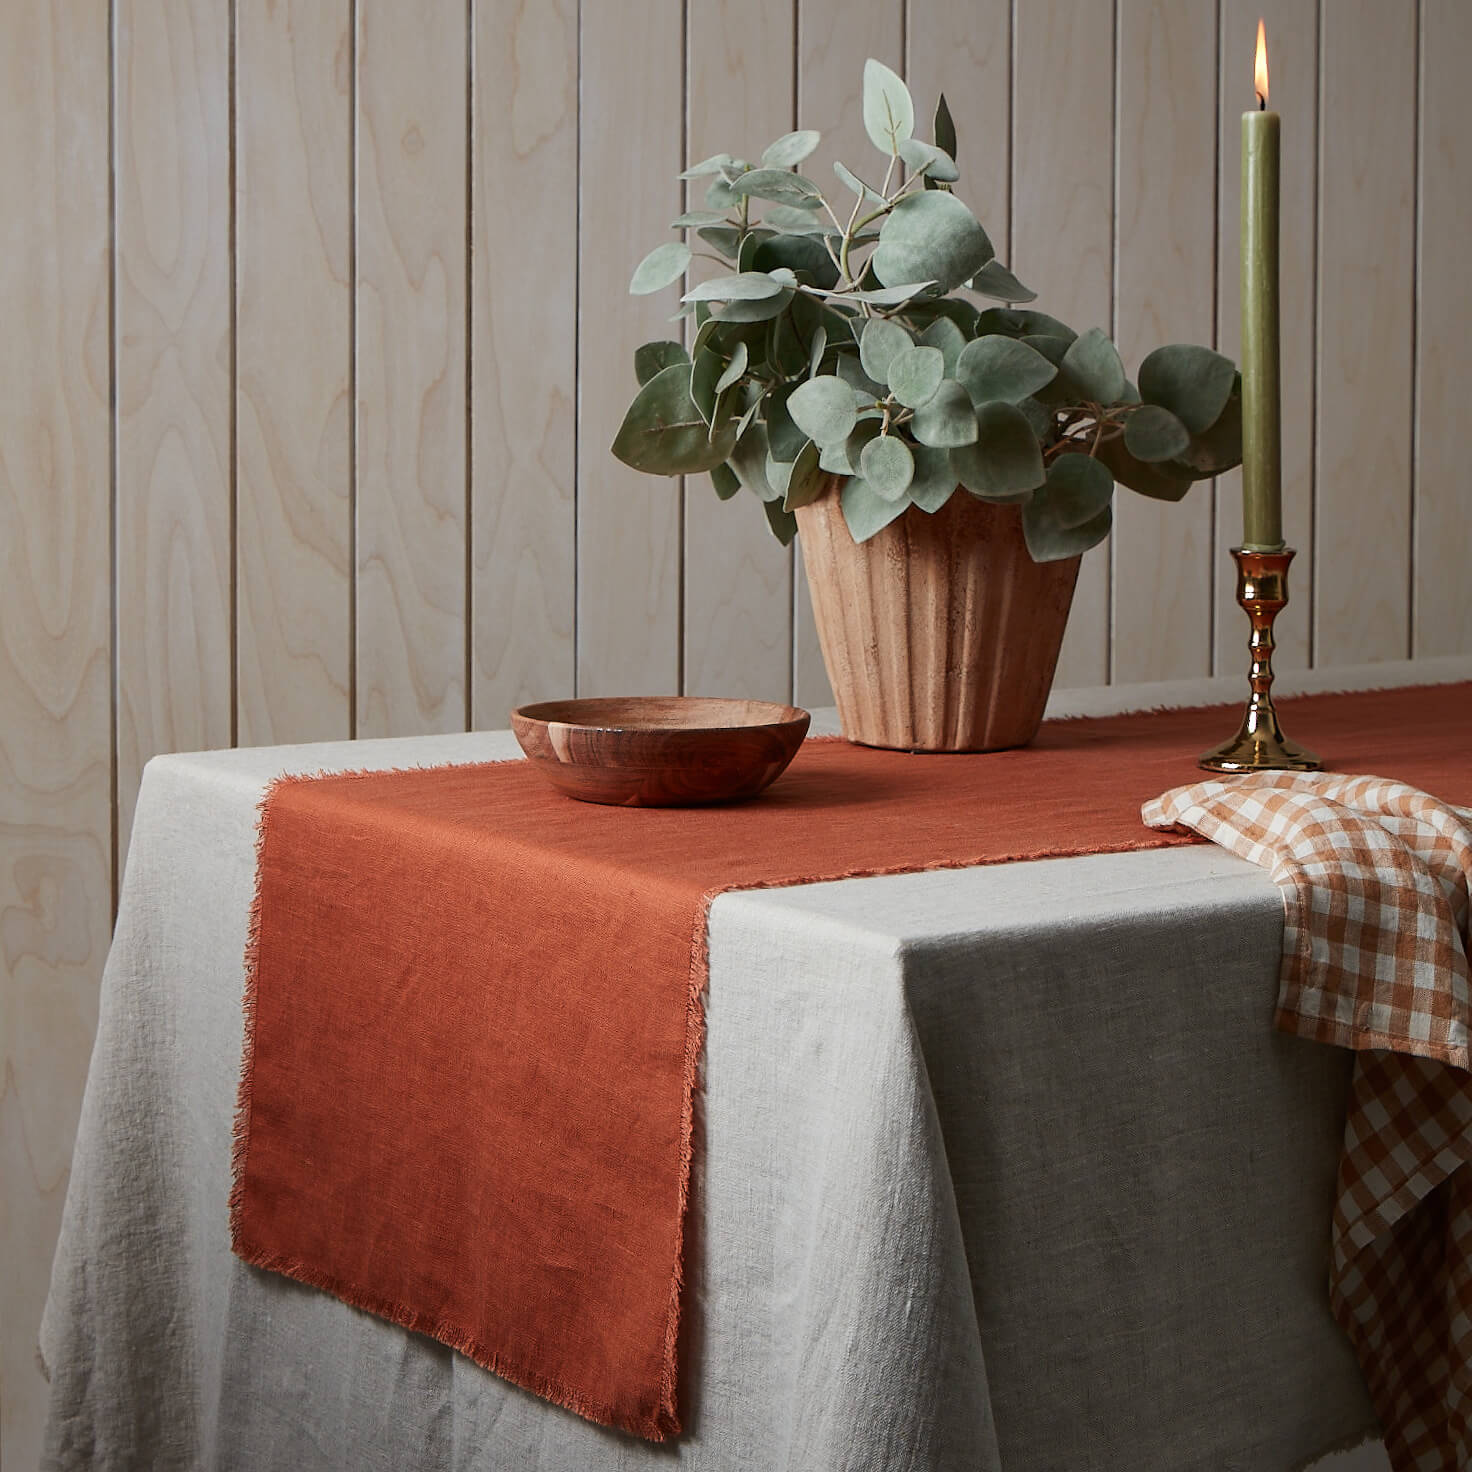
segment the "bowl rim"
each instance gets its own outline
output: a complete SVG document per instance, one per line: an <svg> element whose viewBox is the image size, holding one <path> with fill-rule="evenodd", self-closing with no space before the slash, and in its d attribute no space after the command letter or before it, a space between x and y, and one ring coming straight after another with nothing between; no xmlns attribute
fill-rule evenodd
<svg viewBox="0 0 1472 1472"><path fill-rule="evenodd" d="M640 734L695 735L734 730L780 730L811 721L811 713L802 707L771 701L739 697L693 696L640 696L577 697L530 703L514 708L509 715L513 729L517 722L577 730ZM626 706L646 701L653 705L683 704L748 709L759 707L771 713L768 719L716 721L698 724L636 723L570 718L554 711L565 711L570 707L587 707L589 717L596 716L596 706Z"/></svg>

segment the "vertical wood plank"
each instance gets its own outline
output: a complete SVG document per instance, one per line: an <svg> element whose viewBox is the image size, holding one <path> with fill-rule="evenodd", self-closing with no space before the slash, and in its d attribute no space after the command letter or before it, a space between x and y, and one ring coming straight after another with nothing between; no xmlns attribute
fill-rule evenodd
<svg viewBox="0 0 1472 1472"><path fill-rule="evenodd" d="M755 496L743 492L727 505L718 502L707 476L687 477L685 511L684 689L688 694L740 696L786 701L789 697L792 653L792 554L770 534L763 508ZM793 127L794 0L701 0L689 7L688 156L691 163L723 150L756 161L765 145ZM691 187L690 208L703 206L703 189ZM695 280L715 270L706 263L696 262ZM826 148L819 155L828 168Z"/></svg>
<svg viewBox="0 0 1472 1472"><path fill-rule="evenodd" d="M1215 0L1119 0L1116 244L1116 339L1132 378L1146 352L1163 343L1214 341L1217 19ZM1113 543L1113 682L1125 683L1207 675L1211 664L1212 488L1201 482L1179 504L1164 504L1122 488L1116 495Z"/></svg>
<svg viewBox="0 0 1472 1472"><path fill-rule="evenodd" d="M1275 625L1275 669L1304 668L1309 662L1309 630L1313 593L1313 449L1315 349L1315 210L1317 162L1317 0L1222 0L1222 36L1220 52L1220 134L1218 350L1237 361L1241 357L1240 222L1241 214L1241 114L1254 104L1253 71L1258 18L1266 20L1271 107L1281 114L1280 293L1282 373L1282 478L1284 537L1296 551L1290 581L1291 603ZM1214 674L1245 674L1248 663L1248 623L1236 600L1236 571L1229 552L1242 538L1241 472L1235 470L1217 479L1217 510L1213 567L1215 602Z"/></svg>
<svg viewBox="0 0 1472 1472"><path fill-rule="evenodd" d="M864 129L862 118L862 81L865 59L874 57L902 74L904 69L904 0L883 0L863 6L845 5L842 0L798 0L798 126L820 130L830 174L832 159L840 159L862 176L872 175L880 158ZM794 700L805 707L833 705L834 699L819 647L809 591L801 563L801 537L795 567Z"/></svg>
<svg viewBox="0 0 1472 1472"><path fill-rule="evenodd" d="M174 0L116 0L117 481L118 772L120 853L125 853L142 765L155 753L230 745L232 736L231 371L229 272L229 45L227 8Z"/></svg>
<svg viewBox="0 0 1472 1472"><path fill-rule="evenodd" d="M1340 0L1322 7L1320 112L1319 343L1316 466L1314 660L1320 666L1405 658L1409 647L1411 400L1413 312L1416 7Z"/></svg>
<svg viewBox="0 0 1472 1472"><path fill-rule="evenodd" d="M1082 331L1094 325L1110 330L1113 287L1113 155L1114 143L1113 6L1093 0L1030 0L1016 9L1012 253L1019 278L1039 293L1037 306ZM1058 688L1107 684L1109 676L1109 542L1085 555L1054 683Z"/></svg>
<svg viewBox="0 0 1472 1472"><path fill-rule="evenodd" d="M583 695L675 692L680 680L680 484L630 470L608 452L634 391L633 352L644 341L679 336L668 294L631 299L626 289L634 267L653 246L669 236L668 222L679 213L683 100L683 7L679 0L652 0L635 8L591 3L582 7L580 143L578 526L578 691Z"/></svg>
<svg viewBox="0 0 1472 1472"><path fill-rule="evenodd" d="M351 493L351 9L348 0L291 0L275 6L238 6L236 47L237 391L237 735L242 746L342 738L350 735Z"/></svg>
<svg viewBox="0 0 1472 1472"><path fill-rule="evenodd" d="M1417 310L1418 395L1416 433L1413 657L1429 657L1472 652L1472 491L1459 432L1467 383L1472 383L1472 296L1466 283L1465 244L1472 236L1472 98L1467 85L1467 60L1472 57L1472 9L1460 0L1422 0L1420 187Z"/></svg>
<svg viewBox="0 0 1472 1472"><path fill-rule="evenodd" d="M905 75L916 105L916 136L930 142L936 97L944 93L957 130L960 178L955 190L985 227L999 258L1006 262L1011 252L1010 143L1012 132L1012 0L908 0Z"/></svg>
<svg viewBox="0 0 1472 1472"><path fill-rule="evenodd" d="M572 696L575 679L575 391L576 355L578 28L576 0L554 0L529 6L517 0L481 0L475 5L472 254L472 725L503 727L512 708L526 701Z"/></svg>
<svg viewBox="0 0 1472 1472"><path fill-rule="evenodd" d="M108 942L112 880L109 484L109 41L107 0L0 6L0 196L11 203L0 215L0 320L6 324L6 348L0 356L0 1265L0 1464L21 1468L39 1465L46 1390L33 1356L96 1020L96 990Z"/></svg>
<svg viewBox="0 0 1472 1472"><path fill-rule="evenodd" d="M365 4L359 6L357 144L357 735L379 736L462 730L466 724L466 255L468 30L465 0L429 0L416 6Z"/></svg>

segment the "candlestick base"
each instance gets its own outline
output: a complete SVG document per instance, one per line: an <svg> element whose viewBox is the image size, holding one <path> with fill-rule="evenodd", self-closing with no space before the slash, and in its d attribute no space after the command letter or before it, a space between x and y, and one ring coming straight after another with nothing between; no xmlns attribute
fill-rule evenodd
<svg viewBox="0 0 1472 1472"><path fill-rule="evenodd" d="M1295 550L1286 546L1273 552L1237 546L1231 550L1238 569L1237 600L1250 617L1250 695L1241 725L1235 736L1200 756L1197 764L1205 770L1233 774L1271 770L1317 771L1322 764L1317 755L1284 737L1271 696L1274 621L1288 601L1287 572Z"/></svg>

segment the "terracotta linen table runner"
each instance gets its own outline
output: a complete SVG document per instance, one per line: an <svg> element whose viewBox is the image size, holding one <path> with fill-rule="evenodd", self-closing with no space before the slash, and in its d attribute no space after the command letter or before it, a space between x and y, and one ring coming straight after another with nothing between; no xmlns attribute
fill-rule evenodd
<svg viewBox="0 0 1472 1472"><path fill-rule="evenodd" d="M235 1252L449 1344L501 1375L589 1418L659 1440L679 1432L677 1377L682 1251L706 968L705 921L711 897L727 889L1198 842L1140 826L1141 803L1194 773L1194 754L1217 740L1236 715L1220 708L1048 724L1032 748L981 756L914 756L814 740L762 799L733 808L631 810L580 804L559 796L524 762L277 780L263 799L246 986L246 1031L230 1208ZM1472 719L1472 685L1286 701L1294 733L1340 767L1369 768L1382 750L1397 750L1391 774L1472 802L1472 777L1459 755ZM1455 751L1462 791L1447 785L1447 753Z"/></svg>
<svg viewBox="0 0 1472 1472"><path fill-rule="evenodd" d="M1449 804L1405 784L1374 777L1315 774L1273 774L1183 786L1144 806L1143 817L1154 826L1188 828L1271 870L1284 895L1285 931L1276 1024L1287 1033L1356 1050L1333 1219L1330 1300L1335 1315L1357 1352L1396 1472L1449 1472L1472 1465L1472 1017L1468 956L1472 946L1472 823Z"/></svg>

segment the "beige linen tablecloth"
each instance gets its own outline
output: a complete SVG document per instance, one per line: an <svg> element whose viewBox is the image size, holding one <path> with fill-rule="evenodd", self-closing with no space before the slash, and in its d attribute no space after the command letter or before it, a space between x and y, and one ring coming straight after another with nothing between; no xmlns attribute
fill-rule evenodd
<svg viewBox="0 0 1472 1472"><path fill-rule="evenodd" d="M241 1047L241 979L256 802L276 772L482 760L512 755L508 737L477 735L156 758L145 775L42 1341L52 1378L47 1467L630 1469L678 1461L693 1468L1285 1471L1372 1426L1362 1383L1326 1305L1328 1229L1349 1059L1271 1031L1282 908L1267 876L1210 848L1120 855L725 895L712 908L709 1026L691 1266L687 1435L666 1449L593 1426L503 1383L446 1349L232 1258L227 1237L230 1129Z"/></svg>

